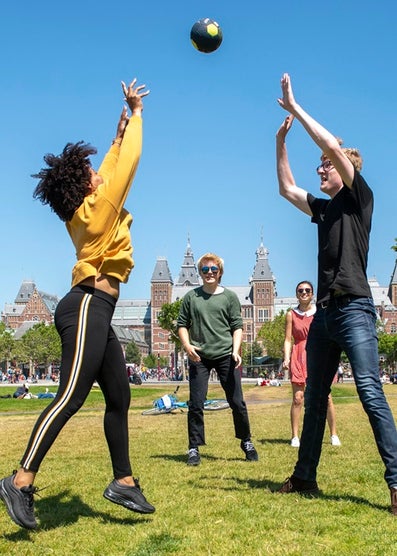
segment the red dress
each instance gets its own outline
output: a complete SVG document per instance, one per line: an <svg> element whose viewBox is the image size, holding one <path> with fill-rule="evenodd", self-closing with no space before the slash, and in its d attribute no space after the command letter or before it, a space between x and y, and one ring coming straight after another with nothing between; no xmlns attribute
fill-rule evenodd
<svg viewBox="0 0 397 556"><path fill-rule="evenodd" d="M315 311L308 316L304 313L293 309L291 310L292 318L292 338L294 339L294 343L292 349L290 361L290 379L292 383L305 384L307 375L306 348L306 344L308 333Z"/></svg>

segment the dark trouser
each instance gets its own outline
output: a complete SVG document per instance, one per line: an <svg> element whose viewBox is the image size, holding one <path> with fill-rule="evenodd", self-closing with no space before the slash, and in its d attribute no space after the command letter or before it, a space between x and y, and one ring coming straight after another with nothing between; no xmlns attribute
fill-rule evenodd
<svg viewBox="0 0 397 556"><path fill-rule="evenodd" d="M250 428L248 415L242 392L240 371L235 368L235 362L231 356L226 356L216 360L211 360L203 358L198 362L189 361L189 381L190 395L188 415L188 426L189 448L193 447L197 447L205 444L204 421L203 407L207 395L209 378L211 369L215 369L217 373L228 402L232 410L236 438L244 440L250 438Z"/></svg>
<svg viewBox="0 0 397 556"><path fill-rule="evenodd" d="M94 382L97 381L104 395L106 406L104 420L104 428L112 462L114 478L120 478L132 475L129 457L128 428L128 412L130 401L130 391L124 358L120 344L111 326L111 321L116 301L113 297L101 291L86 287L76 286L58 304L55 315L55 323L62 342L62 356L59 387L55 398L41 414L34 427L25 453L20 463L24 469L37 472L44 457L65 424L78 410L83 404L89 393Z"/></svg>
<svg viewBox="0 0 397 556"><path fill-rule="evenodd" d="M318 308L310 328L306 347L307 353L307 383L305 391L305 412L298 459L293 475L298 478L311 481L316 480L317 467L320 459L327 411L328 397L333 379L340 360L341 350L345 352L350 362L360 400L371 424L378 450L386 468L385 479L389 487L397 486L397 431L392 413L385 397L379 374L378 345L375 326L376 314L372 299L360 297L348 296L340 299L334 298L326 308Z"/></svg>

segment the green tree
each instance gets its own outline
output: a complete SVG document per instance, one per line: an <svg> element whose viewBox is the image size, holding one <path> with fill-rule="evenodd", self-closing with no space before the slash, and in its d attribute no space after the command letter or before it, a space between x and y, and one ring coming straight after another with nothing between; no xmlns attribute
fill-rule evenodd
<svg viewBox="0 0 397 556"><path fill-rule="evenodd" d="M181 343L178 335L177 328L177 320L182 300L180 299L172 303L167 303L162 305L160 313L158 315L158 321L161 327L169 332L169 341L175 344L179 352L181 348Z"/></svg>
<svg viewBox="0 0 397 556"><path fill-rule="evenodd" d="M395 238L394 242L395 241L394 247L393 245L391 248L392 249L397 252L397 238Z"/></svg>
<svg viewBox="0 0 397 556"><path fill-rule="evenodd" d="M159 364L160 366L161 367L165 367L168 365L168 361L167 357L162 356L158 357L158 355L151 353L143 358L143 361L144 365L148 368L154 369L158 367Z"/></svg>
<svg viewBox="0 0 397 556"><path fill-rule="evenodd" d="M2 321L0 324L0 361L5 361L7 368L10 364L10 360L12 359L13 353L15 349L15 341L13 337L13 333L11 331L7 330L5 325Z"/></svg>
<svg viewBox="0 0 397 556"><path fill-rule="evenodd" d="M392 334L380 333L378 336L379 340L378 344L378 348L379 354L382 354L385 358L385 363L390 366L394 369L396 367L397 357L397 334Z"/></svg>
<svg viewBox="0 0 397 556"><path fill-rule="evenodd" d="M167 303L162 305L161 310L158 316L158 321L161 327L169 332L169 341L173 343L175 347L174 356L175 368L178 368L178 354L182 349L182 345L178 335L177 326L177 321L181 304L183 299L179 299L172 303ZM183 380L186 376L186 372L184 366L182 367Z"/></svg>
<svg viewBox="0 0 397 556"><path fill-rule="evenodd" d="M261 345L256 340L252 343L243 342L241 347L242 359L243 365L251 365L255 357L262 357L263 353L263 349Z"/></svg>
<svg viewBox="0 0 397 556"><path fill-rule="evenodd" d="M131 342L127 344L125 351L125 355L127 363L133 363L137 365L140 365L141 361L141 354L137 345L134 341L131 341Z"/></svg>
<svg viewBox="0 0 397 556"><path fill-rule="evenodd" d="M152 353L144 357L143 358L143 365L144 363L145 367L150 368L152 369L157 367L157 356L156 356Z"/></svg>
<svg viewBox="0 0 397 556"><path fill-rule="evenodd" d="M55 325L47 325L44 323L38 323L28 330L17 343L16 348L16 356L20 362L32 364L32 362L37 365L42 364L47 367L51 362L59 363L61 358L61 343L60 338L56 330Z"/></svg>
<svg viewBox="0 0 397 556"><path fill-rule="evenodd" d="M258 333L257 337L262 341L268 355L275 358L283 358L283 349L285 333L285 324L286 316L283 311L272 320L264 323Z"/></svg>

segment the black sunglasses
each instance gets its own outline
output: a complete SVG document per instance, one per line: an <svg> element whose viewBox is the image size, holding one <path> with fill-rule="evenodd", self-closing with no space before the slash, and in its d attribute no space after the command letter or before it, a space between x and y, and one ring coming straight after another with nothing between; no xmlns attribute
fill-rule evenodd
<svg viewBox="0 0 397 556"><path fill-rule="evenodd" d="M319 173L320 169L321 169L326 172L329 172L334 167L331 161L330 160L326 160L316 168L317 173Z"/></svg>
<svg viewBox="0 0 397 556"><path fill-rule="evenodd" d="M300 294L307 293L307 294L312 293L312 292L311 288L300 288L296 291Z"/></svg>
<svg viewBox="0 0 397 556"><path fill-rule="evenodd" d="M214 275L215 274L219 271L219 268L216 266L210 266L212 267L207 266L203 266L202 268L201 266L201 271L203 274L207 274L211 271Z"/></svg>

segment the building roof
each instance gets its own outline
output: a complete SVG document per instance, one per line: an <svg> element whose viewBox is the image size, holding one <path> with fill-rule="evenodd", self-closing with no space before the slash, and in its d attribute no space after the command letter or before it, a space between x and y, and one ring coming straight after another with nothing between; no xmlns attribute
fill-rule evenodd
<svg viewBox="0 0 397 556"><path fill-rule="evenodd" d="M16 340L18 340L29 330L34 326L38 324L41 324L37 321L24 321L21 326L20 326L15 330L13 338Z"/></svg>
<svg viewBox="0 0 397 556"><path fill-rule="evenodd" d="M274 299L275 316L279 315L282 311L286 313L289 308L296 307L298 303L297 300L296 296L292 297L278 297Z"/></svg>
<svg viewBox="0 0 397 556"><path fill-rule="evenodd" d="M28 303L32 296L34 291L37 289L34 280L23 280L20 287L16 297L14 301L14 306L22 306L22 307ZM48 310L51 314L54 314L57 305L59 301L59 297L58 296L41 291L37 290L43 302L46 306ZM9 311L7 309L8 305L11 309L10 313L11 312L15 313L11 304L6 305L5 313Z"/></svg>
<svg viewBox="0 0 397 556"><path fill-rule="evenodd" d="M396 260L394 270L391 279L391 284L397 284L397 258Z"/></svg>
<svg viewBox="0 0 397 556"><path fill-rule="evenodd" d="M150 308L150 300L119 300L117 301L112 320L112 324L122 323L125 326L142 326L145 324L149 324L151 319Z"/></svg>
<svg viewBox="0 0 397 556"><path fill-rule="evenodd" d="M389 297L388 292L389 288L385 286L380 286L375 276L367 280L370 287L375 306L382 306L386 307L388 306L392 306L391 300Z"/></svg>
<svg viewBox="0 0 397 556"><path fill-rule="evenodd" d="M388 295L390 299L393 299L392 294L392 286L393 286L397 285L397 260L396 258L395 266L392 274L390 283L388 291Z"/></svg>
<svg viewBox="0 0 397 556"><path fill-rule="evenodd" d="M237 296L239 300L241 306L253 305L252 304L252 295L251 297L252 288L250 285L244 286L231 286L225 285L226 288L234 292Z"/></svg>
<svg viewBox="0 0 397 556"><path fill-rule="evenodd" d="M153 273L152 277L151 282L168 282L173 283L167 260L165 257L158 257L156 263Z"/></svg>
<svg viewBox="0 0 397 556"><path fill-rule="evenodd" d="M29 300L33 292L36 288L34 281L30 280L23 280L20 287L16 297L14 301L14 303L19 303L26 304Z"/></svg>
<svg viewBox="0 0 397 556"><path fill-rule="evenodd" d="M53 315L55 314L56 307L59 302L59 298L57 296L49 294L40 291L38 292L43 302L46 306L49 312Z"/></svg>
<svg viewBox="0 0 397 556"><path fill-rule="evenodd" d="M147 344L139 331L130 329L123 326L115 325L112 324L112 327L117 337L122 344L127 344L133 341L137 346L144 346L148 347Z"/></svg>
<svg viewBox="0 0 397 556"><path fill-rule="evenodd" d="M172 295L171 302L174 302L181 299L185 296L187 292L199 286L188 286L174 285L172 289Z"/></svg>
<svg viewBox="0 0 397 556"><path fill-rule="evenodd" d="M252 276L251 281L255 280L258 281L273 281L275 284L275 278L270 268L268 257L269 252L266 247L264 247L262 240L259 247L256 251L256 262Z"/></svg>
<svg viewBox="0 0 397 556"><path fill-rule="evenodd" d="M10 303L6 303L4 307L4 314L12 316L18 316L22 314L25 308L25 304Z"/></svg>
<svg viewBox="0 0 397 556"><path fill-rule="evenodd" d="M194 286L196 287L200 285L200 278L194 259L193 252L191 248L189 238L188 240L187 247L185 253L183 262L180 271L176 285L181 286Z"/></svg>

